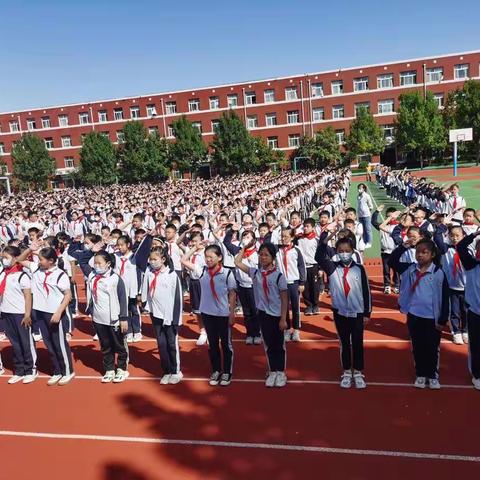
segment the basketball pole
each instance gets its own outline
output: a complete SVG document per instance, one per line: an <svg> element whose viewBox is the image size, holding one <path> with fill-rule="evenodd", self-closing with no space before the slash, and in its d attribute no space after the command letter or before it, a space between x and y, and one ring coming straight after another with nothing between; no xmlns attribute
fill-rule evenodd
<svg viewBox="0 0 480 480"><path fill-rule="evenodd" d="M457 141L454 142L453 159L453 176L456 177L457 175Z"/></svg>

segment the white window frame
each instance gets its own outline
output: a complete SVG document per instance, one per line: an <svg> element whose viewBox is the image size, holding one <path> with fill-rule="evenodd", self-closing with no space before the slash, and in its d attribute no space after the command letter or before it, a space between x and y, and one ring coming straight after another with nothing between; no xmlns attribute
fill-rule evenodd
<svg viewBox="0 0 480 480"><path fill-rule="evenodd" d="M342 95L343 93L343 80L335 80L331 82L331 85L332 95Z"/></svg>
<svg viewBox="0 0 480 480"><path fill-rule="evenodd" d="M176 101L165 102L166 115L172 115L177 113L177 106Z"/></svg>
<svg viewBox="0 0 480 480"><path fill-rule="evenodd" d="M200 111L200 99L198 98L194 98L196 99L192 99L188 100L188 110L189 112L193 112Z"/></svg>
<svg viewBox="0 0 480 480"><path fill-rule="evenodd" d="M297 110L293 111L287 111L287 124L296 124L300 123L300 112Z"/></svg>
<svg viewBox="0 0 480 480"><path fill-rule="evenodd" d="M104 123L108 122L108 114L107 110L102 110L98 111L98 122L100 123Z"/></svg>
<svg viewBox="0 0 480 480"><path fill-rule="evenodd" d="M267 137L267 145L272 149L278 149L278 136L274 136L270 137Z"/></svg>
<svg viewBox="0 0 480 480"><path fill-rule="evenodd" d="M268 89L264 90L264 103L273 103L276 101L275 98L275 90L273 89Z"/></svg>
<svg viewBox="0 0 480 480"><path fill-rule="evenodd" d="M124 119L123 114L123 108L115 108L114 111L114 120L119 121Z"/></svg>
<svg viewBox="0 0 480 480"><path fill-rule="evenodd" d="M62 136L61 138L61 142L62 148L67 148L72 147L72 143L71 136L67 135L68 136Z"/></svg>
<svg viewBox="0 0 480 480"><path fill-rule="evenodd" d="M300 144L300 134L291 134L289 135L288 136L288 146L291 147L298 147Z"/></svg>
<svg viewBox="0 0 480 480"><path fill-rule="evenodd" d="M220 120L216 119L211 121L211 131L214 133L216 133L216 130L220 124Z"/></svg>
<svg viewBox="0 0 480 480"><path fill-rule="evenodd" d="M167 137L174 137L174 129L172 125L168 125L167 128Z"/></svg>
<svg viewBox="0 0 480 480"><path fill-rule="evenodd" d="M333 119L337 119L344 118L345 116L345 110L344 105L333 105L332 108L332 117Z"/></svg>
<svg viewBox="0 0 480 480"><path fill-rule="evenodd" d="M256 92L254 91L247 91L249 92L245 92L245 105L253 105L257 103L256 100Z"/></svg>
<svg viewBox="0 0 480 480"><path fill-rule="evenodd" d="M196 128L201 134L203 130L202 129L202 122L200 121L194 121L196 122L192 122L192 126Z"/></svg>
<svg viewBox="0 0 480 480"><path fill-rule="evenodd" d="M51 121L49 116L45 116L47 117L42 117L41 120L42 129L49 128L51 128Z"/></svg>
<svg viewBox="0 0 480 480"><path fill-rule="evenodd" d="M4 143L0 143L0 155L6 154L5 153L5 147Z"/></svg>
<svg viewBox="0 0 480 480"><path fill-rule="evenodd" d="M30 131L35 130L36 128L36 120L34 119L27 119L27 130Z"/></svg>
<svg viewBox="0 0 480 480"><path fill-rule="evenodd" d="M58 121L59 127L65 127L69 126L69 122L68 115L64 114L60 114L62 115L58 115Z"/></svg>
<svg viewBox="0 0 480 480"><path fill-rule="evenodd" d="M394 112L394 99L386 99L382 100L379 100L377 105L378 113L379 114L390 114Z"/></svg>
<svg viewBox="0 0 480 480"><path fill-rule="evenodd" d="M90 122L89 113L87 112L80 112L78 116L79 116L79 123L80 125L89 124Z"/></svg>
<svg viewBox="0 0 480 480"><path fill-rule="evenodd" d="M339 130L335 130L335 134L336 138L338 144L341 145L345 143L345 130L343 129Z"/></svg>
<svg viewBox="0 0 480 480"><path fill-rule="evenodd" d="M369 77L357 77L359 78L354 78L353 83L353 88L354 92L359 92L368 91L369 89Z"/></svg>
<svg viewBox="0 0 480 480"><path fill-rule="evenodd" d="M70 157L64 157L64 164L65 168L74 168L74 157L68 156Z"/></svg>
<svg viewBox="0 0 480 480"><path fill-rule="evenodd" d="M408 71L400 72L400 86L404 86L415 85L417 84L417 71L415 70L410 70L412 71Z"/></svg>
<svg viewBox="0 0 480 480"><path fill-rule="evenodd" d="M54 148L54 143L53 138L45 138L44 141L46 149L49 150Z"/></svg>
<svg viewBox="0 0 480 480"><path fill-rule="evenodd" d="M209 98L209 106L210 110L216 110L220 108L220 100L218 96L213 96Z"/></svg>
<svg viewBox="0 0 480 480"><path fill-rule="evenodd" d="M361 107L366 108L367 112L370 112L370 102L358 102L360 103L355 103L354 108L354 113L355 117L357 117L358 111Z"/></svg>
<svg viewBox="0 0 480 480"><path fill-rule="evenodd" d="M152 117L157 115L156 107L154 104L150 104L146 106L147 117Z"/></svg>
<svg viewBox="0 0 480 480"><path fill-rule="evenodd" d="M116 134L116 138L118 143L123 143L125 140L125 136L123 131L117 131Z"/></svg>
<svg viewBox="0 0 480 480"><path fill-rule="evenodd" d="M386 89L393 88L394 86L394 78L393 74L389 73L387 74L382 74L377 76L377 89Z"/></svg>
<svg viewBox="0 0 480 480"><path fill-rule="evenodd" d="M154 134L152 133L158 134L158 127L156 126L151 126L149 127L148 128L148 134L150 135Z"/></svg>
<svg viewBox="0 0 480 480"><path fill-rule="evenodd" d="M238 105L238 94L230 94L228 95L227 96L227 102L228 108L236 108Z"/></svg>
<svg viewBox="0 0 480 480"><path fill-rule="evenodd" d="M312 110L312 121L315 122L319 122L325 120L325 114L324 107L314 107Z"/></svg>
<svg viewBox="0 0 480 480"><path fill-rule="evenodd" d="M443 74L444 72L443 67L432 67L434 68L430 68L426 69L426 83L437 83L443 80Z"/></svg>
<svg viewBox="0 0 480 480"><path fill-rule="evenodd" d="M298 94L297 87L295 86L290 86L285 88L285 100L287 101L291 101L298 100Z"/></svg>
<svg viewBox="0 0 480 480"><path fill-rule="evenodd" d="M458 79L460 80L469 78L469 72L470 64L458 64L454 66L454 79ZM465 72L460 75L458 74L461 72Z"/></svg>
<svg viewBox="0 0 480 480"><path fill-rule="evenodd" d="M129 110L130 110L130 118L132 119L136 119L140 118L140 107L138 106L131 106Z"/></svg>
<svg viewBox="0 0 480 480"><path fill-rule="evenodd" d="M256 115L250 115L248 116L247 117L247 129L251 129L258 128L258 116Z"/></svg>
<svg viewBox="0 0 480 480"><path fill-rule="evenodd" d="M314 99L315 98L323 97L324 95L323 83L321 82L311 83L311 95Z"/></svg>
<svg viewBox="0 0 480 480"><path fill-rule="evenodd" d="M18 120L13 120L9 122L9 124L10 132L13 133L20 132L20 128Z"/></svg>
<svg viewBox="0 0 480 480"><path fill-rule="evenodd" d="M276 113L269 113L265 114L265 124L270 127L278 125Z"/></svg>
<svg viewBox="0 0 480 480"><path fill-rule="evenodd" d="M436 93L435 95L434 93L434 98L437 104L437 107L440 109L444 107L444 94L442 93Z"/></svg>

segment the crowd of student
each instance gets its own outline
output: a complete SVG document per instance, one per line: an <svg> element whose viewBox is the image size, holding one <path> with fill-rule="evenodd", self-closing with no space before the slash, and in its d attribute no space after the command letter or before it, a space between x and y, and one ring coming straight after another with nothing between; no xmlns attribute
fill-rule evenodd
<svg viewBox="0 0 480 480"><path fill-rule="evenodd" d="M268 387L286 386L286 341L301 341L301 298L305 306L304 316L319 315L319 298L328 286L333 316L341 346L342 388L365 388L363 336L372 308L369 281L363 263L363 251L372 246L372 226L380 230L385 293L398 293L400 310L406 314L415 359L416 387L438 389L438 353L442 328L450 321L454 343L469 342L469 362L475 388L480 389L480 278L476 254L477 218L453 186L443 192L442 212L431 208L430 189L406 172L394 173L381 166L374 171L381 186L408 206L405 212L375 207L365 184L359 184L356 209L346 204L352 174L347 169L239 176L206 181L166 182L162 184L65 190L58 192L21 194L0 200L0 241L3 245L0 278L0 327L12 345L14 373L7 383L32 383L37 377L36 343L43 341L49 352L53 370L48 385L66 385L75 377L69 341L75 330L75 316L79 313L77 283L83 275L86 292L86 314L90 315L103 358L103 383L122 383L128 376L128 344L142 340L142 311L149 314L157 340L163 374L161 384L177 384L182 378L178 339L185 305L196 318L200 330L197 345L207 344L211 366L210 385L230 385L233 373L232 328L241 309L246 331L246 345L265 345ZM401 187L412 183L415 197Z"/></svg>

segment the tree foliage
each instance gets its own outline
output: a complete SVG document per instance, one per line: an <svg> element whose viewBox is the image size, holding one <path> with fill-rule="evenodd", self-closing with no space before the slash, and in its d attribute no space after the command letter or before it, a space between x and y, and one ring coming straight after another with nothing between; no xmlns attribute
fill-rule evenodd
<svg viewBox="0 0 480 480"><path fill-rule="evenodd" d="M184 116L183 116L172 124L175 140L170 147L170 157L172 164L177 169L183 172L188 171L196 171L200 165L206 161L207 152L207 148L198 129Z"/></svg>
<svg viewBox="0 0 480 480"><path fill-rule="evenodd" d="M334 129L332 127L328 127L319 131L312 137L302 137L300 146L294 153L294 157L309 157L308 166L312 168L322 168L328 166L335 166L341 159L341 153Z"/></svg>

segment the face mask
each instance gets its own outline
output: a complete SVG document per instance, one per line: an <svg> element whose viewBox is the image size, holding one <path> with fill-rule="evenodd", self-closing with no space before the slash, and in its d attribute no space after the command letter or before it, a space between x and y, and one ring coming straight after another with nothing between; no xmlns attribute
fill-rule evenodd
<svg viewBox="0 0 480 480"><path fill-rule="evenodd" d="M250 239L244 239L241 241L241 245L244 247L245 247L251 244L252 242L252 240Z"/></svg>
<svg viewBox="0 0 480 480"><path fill-rule="evenodd" d="M162 262L160 261L152 261L151 260L150 265L153 268L151 269L157 270L161 268L162 264Z"/></svg>
<svg viewBox="0 0 480 480"><path fill-rule="evenodd" d="M99 275L101 275L105 274L108 270L110 268L106 267L102 267L104 268L97 267L96 269L95 267L95 273Z"/></svg>
<svg viewBox="0 0 480 480"><path fill-rule="evenodd" d="M352 257L353 254L350 252L345 252L341 253L338 253L338 256L341 262L345 264L349 263L351 261Z"/></svg>
<svg viewBox="0 0 480 480"><path fill-rule="evenodd" d="M9 268L12 264L12 261L10 259L4 258L2 259L2 263L5 268Z"/></svg>

